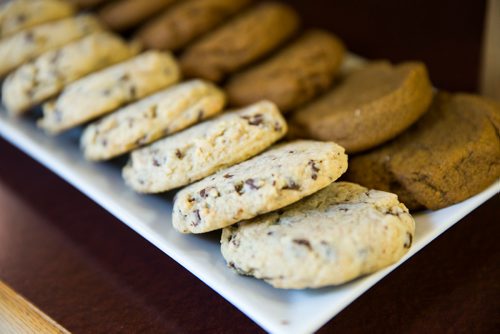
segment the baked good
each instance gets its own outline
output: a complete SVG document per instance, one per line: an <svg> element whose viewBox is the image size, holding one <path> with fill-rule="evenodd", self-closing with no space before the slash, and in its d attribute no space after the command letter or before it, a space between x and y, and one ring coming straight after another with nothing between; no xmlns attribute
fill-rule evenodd
<svg viewBox="0 0 500 334"><path fill-rule="evenodd" d="M40 24L65 18L71 16L75 13L74 7L68 2L61 0L13 0L0 5L0 38L4 38L15 33L32 27Z"/></svg>
<svg viewBox="0 0 500 334"><path fill-rule="evenodd" d="M226 87L229 103L236 106L243 106L262 99L267 99L275 103L284 112L294 109L310 100L330 87L343 59L344 47L340 40L328 32L319 30L310 30L305 33L296 41L266 61L232 77Z"/></svg>
<svg viewBox="0 0 500 334"><path fill-rule="evenodd" d="M44 117L38 121L38 125L47 131L54 134L84 123L108 113L125 104L138 100L159 90L167 87L177 82L180 78L180 70L174 58L170 53L154 51L148 51L131 59L92 74L74 82L65 88L60 96L55 100L50 101L44 104L43 109Z"/></svg>
<svg viewBox="0 0 500 334"><path fill-rule="evenodd" d="M104 32L99 32L67 45L61 48L49 51L30 62L25 64L9 75L4 82L2 89L2 97L4 105L11 114L19 114L53 96L60 92L64 86L90 73L130 58L138 52L138 47L126 43L120 38L112 34Z"/></svg>
<svg viewBox="0 0 500 334"><path fill-rule="evenodd" d="M167 137L149 146L132 152L129 162L123 170L123 176L128 185L138 192L153 193L165 191L180 187L201 179L227 167L245 160L263 151L285 135L287 127L286 122L274 104L263 100L238 111L227 113L192 127L175 135Z"/></svg>
<svg viewBox="0 0 500 334"><path fill-rule="evenodd" d="M298 16L290 7L279 3L270 2L256 5L193 44L181 55L180 62L184 73L191 77L199 77L213 81L219 81L226 75L236 71L266 55L285 41L295 32L299 24Z"/></svg>
<svg viewBox="0 0 500 334"><path fill-rule="evenodd" d="M333 142L322 142L302 140L276 145L263 153L251 159L223 170L183 189L175 195L173 210L173 227L181 233L202 233L222 228L233 224L283 207L293 203L327 186L345 172L347 168L347 157L344 153L344 149Z"/></svg>
<svg viewBox="0 0 500 334"><path fill-rule="evenodd" d="M172 4L176 0L117 0L106 5L97 12L100 18L110 29L118 31L123 31L134 27L156 14L160 11Z"/></svg>
<svg viewBox="0 0 500 334"><path fill-rule="evenodd" d="M186 0L174 5L158 17L140 29L136 36L143 44L147 48L170 50L177 50L184 47L193 40L217 26L230 16L234 14L250 2L250 0Z"/></svg>
<svg viewBox="0 0 500 334"><path fill-rule="evenodd" d="M336 182L297 203L280 210L224 228L221 238L221 251L230 268L241 274L253 276L264 280L276 288L294 289L315 288L341 284L356 278L379 270L396 262L405 254L411 246L415 230L415 222L404 205L399 202L396 195L390 193L368 189L353 183Z"/></svg>
<svg viewBox="0 0 500 334"><path fill-rule="evenodd" d="M127 106L115 112L88 126L82 135L81 144L85 157L90 160L106 160L132 150L138 147L152 142L167 135L172 134L206 118L210 117L222 111L225 101L224 93L212 84L199 80L192 80L169 88Z"/></svg>
<svg viewBox="0 0 500 334"><path fill-rule="evenodd" d="M0 40L0 70L0 78L7 74L24 63L31 60L47 51L58 48L73 41L77 40L91 33L101 30L101 26L95 18L89 15L80 15L82 16L68 18L33 27Z"/></svg>
<svg viewBox="0 0 500 334"><path fill-rule="evenodd" d="M345 81L326 95L297 111L291 118L291 127L297 128L294 132L299 133L301 137L335 141L345 148L348 153L354 153L372 148L395 137L410 126L426 111L432 100L432 87L424 64L416 62L408 62L393 66L387 62L374 62L348 76Z"/></svg>
<svg viewBox="0 0 500 334"><path fill-rule="evenodd" d="M500 130L500 105L495 102L475 95L439 93L436 97L430 110L409 130L388 145L376 150L352 158L346 179L371 187L393 191L399 195L402 201L413 209L424 207L435 210L460 202L480 192L500 178L500 140L498 134Z"/></svg>

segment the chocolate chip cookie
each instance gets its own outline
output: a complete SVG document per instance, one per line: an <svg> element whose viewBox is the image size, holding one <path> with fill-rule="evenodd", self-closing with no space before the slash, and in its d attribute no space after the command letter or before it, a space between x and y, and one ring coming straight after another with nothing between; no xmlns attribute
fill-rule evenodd
<svg viewBox="0 0 500 334"><path fill-rule="evenodd" d="M106 160L152 142L160 138L174 133L221 112L225 102L225 97L222 91L210 83L199 80L192 80L172 87L145 98L140 101L131 104L97 121L86 128L81 139L81 146L87 159L92 160Z"/></svg>
<svg viewBox="0 0 500 334"><path fill-rule="evenodd" d="M125 104L138 100L159 90L167 87L177 82L180 78L180 70L174 58L170 53L154 51L149 51L131 59L87 76L67 86L59 97L55 100L45 103L43 107L44 117L38 121L38 125L50 133L55 134L84 123L108 113Z"/></svg>
<svg viewBox="0 0 500 334"><path fill-rule="evenodd" d="M221 238L221 251L229 267L240 274L253 276L264 280L276 288L294 289L313 288L341 284L356 278L379 270L398 261L411 247L416 224L405 206L399 202L396 195L390 193L368 189L352 183L335 182L324 189L292 205L265 215L224 228Z"/></svg>
<svg viewBox="0 0 500 334"><path fill-rule="evenodd" d="M128 44L118 36L104 32L95 33L75 42L68 44L64 47L46 52L34 60L21 66L7 77L2 86L2 98L7 110L12 114L20 114L32 107L57 94L68 84L88 74L132 57L139 51L136 46Z"/></svg>
<svg viewBox="0 0 500 334"><path fill-rule="evenodd" d="M347 168L347 157L344 153L344 149L333 142L323 142L302 140L276 145L263 153L251 159L223 170L217 173L189 186L178 192L174 201L173 214L173 225L175 229L183 233L202 233L222 228L233 224L283 207L293 203L327 186L343 174Z"/></svg>
<svg viewBox="0 0 500 334"><path fill-rule="evenodd" d="M226 113L211 120L199 124L177 134L163 139L145 148L132 152L129 162L123 170L123 175L127 183L136 191L149 193L162 192L192 183L216 172L221 169L235 164L254 156L267 148L285 135L287 129L286 122L279 111L273 103L264 101L252 105L238 111Z"/></svg>

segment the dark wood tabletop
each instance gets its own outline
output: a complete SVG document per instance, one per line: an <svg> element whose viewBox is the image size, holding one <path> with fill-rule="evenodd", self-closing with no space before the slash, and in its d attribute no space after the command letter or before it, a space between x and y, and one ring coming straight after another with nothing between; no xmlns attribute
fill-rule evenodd
<svg viewBox="0 0 500 334"><path fill-rule="evenodd" d="M0 280L6 283L71 332L84 333L257 333L263 330L193 275L63 180L4 140L0 138ZM492 333L500 329L500 226L498 222L500 202L498 194L454 226L360 297L321 329L319 333L408 333ZM388 58L392 60L420 59L427 62L434 84L443 89L477 91L485 4L481 1L468 2L446 1L325 1L289 1L301 11L307 25L327 28L337 33L353 51L371 58Z"/></svg>

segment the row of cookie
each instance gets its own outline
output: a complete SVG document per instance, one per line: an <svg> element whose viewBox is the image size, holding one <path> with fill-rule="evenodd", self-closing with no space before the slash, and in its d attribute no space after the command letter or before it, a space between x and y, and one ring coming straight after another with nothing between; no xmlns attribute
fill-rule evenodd
<svg viewBox="0 0 500 334"><path fill-rule="evenodd" d="M262 102L237 112L225 114L164 139L132 153L129 164L124 168L125 180L137 190L147 192L163 191L184 185L205 177L209 177L179 192L174 205L174 225L180 231L203 232L224 227L288 205L328 185L345 171L347 162L341 148L333 143L296 142L277 147L255 158L225 170L221 178L230 186L223 188L207 187L196 189L217 176L208 176L222 168L242 161L262 151L286 133L286 123L277 108L272 103ZM220 111L223 105L223 93L210 84L199 81L190 81L150 96L102 119L88 128L82 138L82 144L88 157L106 158L144 144ZM131 60L108 68L70 84L56 100L44 106L45 118L39 123L53 131L59 131L75 125L110 109L124 99L137 98L137 93L131 94L130 84L142 86L131 91L143 92L145 84L133 69L152 63L146 59L162 59L159 52L148 52ZM273 282L268 275L263 276L275 286L290 288L313 287L339 283L378 269L397 260L409 247L409 239L413 234L412 220L403 208L404 222L387 220L388 214L378 212L375 207L363 206L372 216L375 212L393 230L408 229L409 235L402 233L390 243L399 250L393 257L378 259L375 265L370 261L356 269L348 268L351 273L342 279L327 277L319 280L313 271L301 278L300 283L289 280L288 276L279 275L281 283ZM338 272L347 271L344 264L323 258L316 265ZM153 67L149 71L160 75L176 73L175 64L163 54L167 71ZM246 265L224 250L230 266L242 273ZM303 236L299 241L287 246L302 247L306 242L314 244L315 237ZM336 240L324 238L321 248L330 250L338 246ZM341 257L349 257L359 249L343 247L337 251ZM354 238L377 221L368 220L368 225L364 225L347 237ZM197 208L192 209L194 196L202 196ZM215 195L218 200L211 207L206 206ZM340 227L325 223L325 229ZM372 248L376 254L383 248ZM333 201L328 207L338 207ZM273 165L266 165L267 160L273 161ZM123 87L119 82L123 80L127 82ZM174 75L169 81L176 81ZM214 184L224 185L216 180ZM178 207L184 207L182 214ZM153 74L145 72L146 77ZM256 277L261 277L255 270Z"/></svg>

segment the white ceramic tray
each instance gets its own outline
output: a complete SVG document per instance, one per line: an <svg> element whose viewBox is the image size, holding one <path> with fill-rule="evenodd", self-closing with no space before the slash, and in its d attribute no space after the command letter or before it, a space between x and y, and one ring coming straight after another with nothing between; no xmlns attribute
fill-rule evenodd
<svg viewBox="0 0 500 334"><path fill-rule="evenodd" d="M466 201L439 211L416 214L417 230L413 245L408 254L396 264L376 273L341 286L314 290L290 291L275 289L263 282L252 278L239 276L227 269L219 250L219 241L212 235L207 236L181 235L171 228L171 194L162 197L136 194L127 188L121 178L120 165L108 163L89 163L83 159L78 146L79 130L53 139L36 128L33 118L10 119L0 106L0 134L15 145L62 177L187 269L229 301L266 330L275 333L309 333L318 329L364 292L443 232L500 190L500 181L496 183L481 193Z"/></svg>

